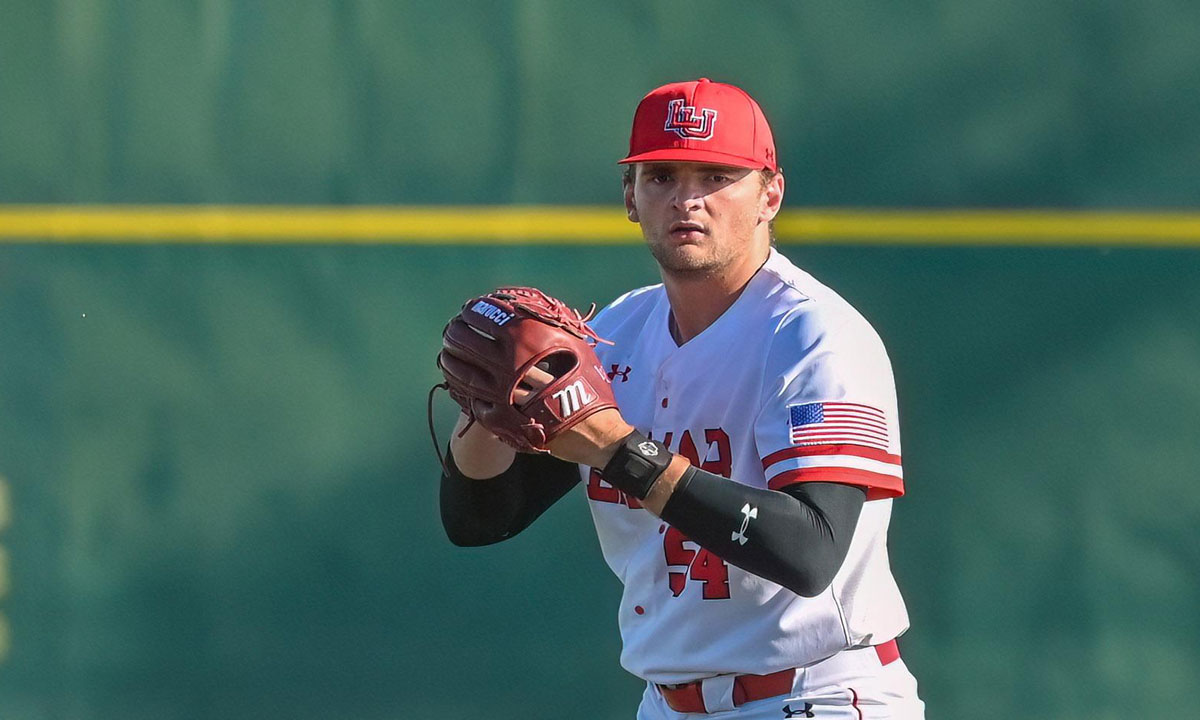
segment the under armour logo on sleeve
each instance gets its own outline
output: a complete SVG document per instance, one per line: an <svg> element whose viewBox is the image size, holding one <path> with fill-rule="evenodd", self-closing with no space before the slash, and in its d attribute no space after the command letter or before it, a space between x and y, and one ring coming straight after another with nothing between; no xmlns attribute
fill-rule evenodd
<svg viewBox="0 0 1200 720"><path fill-rule="evenodd" d="M758 513L758 508L746 503L740 511L744 516L740 530L731 533L731 540L736 540L739 544L744 545L747 543L748 539L745 533L752 518L756 518Z"/></svg>

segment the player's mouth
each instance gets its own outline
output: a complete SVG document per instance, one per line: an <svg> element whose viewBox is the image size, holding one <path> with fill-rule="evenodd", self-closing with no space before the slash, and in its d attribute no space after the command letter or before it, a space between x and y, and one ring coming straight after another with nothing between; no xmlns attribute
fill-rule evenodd
<svg viewBox="0 0 1200 720"><path fill-rule="evenodd" d="M683 241L692 240L697 240L707 232L701 223L690 221L673 223L669 228L669 234L674 239Z"/></svg>

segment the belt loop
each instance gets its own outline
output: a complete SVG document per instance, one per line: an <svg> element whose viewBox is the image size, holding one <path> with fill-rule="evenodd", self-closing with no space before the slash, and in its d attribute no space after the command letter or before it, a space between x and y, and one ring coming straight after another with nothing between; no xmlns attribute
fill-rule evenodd
<svg viewBox="0 0 1200 720"><path fill-rule="evenodd" d="M706 713L734 710L735 708L733 693L734 685L734 675L722 675L701 680L701 690Z"/></svg>
<svg viewBox="0 0 1200 720"><path fill-rule="evenodd" d="M875 646L876 653L882 666L886 666L900 658L897 641L893 639L882 644Z"/></svg>
<svg viewBox="0 0 1200 720"><path fill-rule="evenodd" d="M732 710L749 702L785 695L793 691L796 685L796 679L803 670L797 669L788 669L765 675L723 675L681 684L656 686L665 703L675 712L685 714L705 714Z"/></svg>

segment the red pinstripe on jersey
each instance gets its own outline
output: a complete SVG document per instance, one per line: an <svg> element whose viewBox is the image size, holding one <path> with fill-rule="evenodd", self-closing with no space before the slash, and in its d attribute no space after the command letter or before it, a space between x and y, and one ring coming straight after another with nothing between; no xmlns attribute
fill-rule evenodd
<svg viewBox="0 0 1200 720"><path fill-rule="evenodd" d="M891 498L903 495L904 489L901 466L901 456L873 447L851 444L826 444L789 447L770 454L761 461L768 478L768 487L774 491L798 482L837 482L866 487L868 500ZM789 459L826 457L832 465L794 467ZM853 458L860 458L867 461L874 470L861 467L850 467ZM772 474L770 467L783 463L783 467ZM844 457L846 465L838 464L837 457Z"/></svg>
<svg viewBox="0 0 1200 720"><path fill-rule="evenodd" d="M847 455L865 458L900 465L901 457L876 448L856 445L836 444L825 444L823 445L810 445L783 449L769 455L762 460L764 470L774 464L786 459L798 457L822 455Z"/></svg>
<svg viewBox="0 0 1200 720"><path fill-rule="evenodd" d="M866 487L868 501L898 497L904 494L903 480L895 476L852 468L830 467L818 467L784 471L770 480L767 486L774 491L798 482L836 482Z"/></svg>

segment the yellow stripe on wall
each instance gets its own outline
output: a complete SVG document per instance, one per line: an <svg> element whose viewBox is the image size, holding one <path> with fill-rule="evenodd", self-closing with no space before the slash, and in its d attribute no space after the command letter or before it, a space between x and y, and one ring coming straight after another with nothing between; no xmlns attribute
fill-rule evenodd
<svg viewBox="0 0 1200 720"><path fill-rule="evenodd" d="M440 244L466 241L523 243L534 242L631 242L640 237L635 226L628 222L621 211L610 208L497 206L435 207L400 206L392 207L218 206L0 206L0 236L10 240L22 238L51 242L269 242L296 243L341 241L348 242L411 244Z"/></svg>
<svg viewBox="0 0 1200 720"><path fill-rule="evenodd" d="M44 205L40 206L0 206L0 243L199 243L528 244L625 244L641 242L638 228L626 219L621 207L511 206L111 206ZM1048 245L1200 246L1200 213L1120 212L1105 211L799 209L783 211L775 226L781 243L948 245Z"/></svg>

